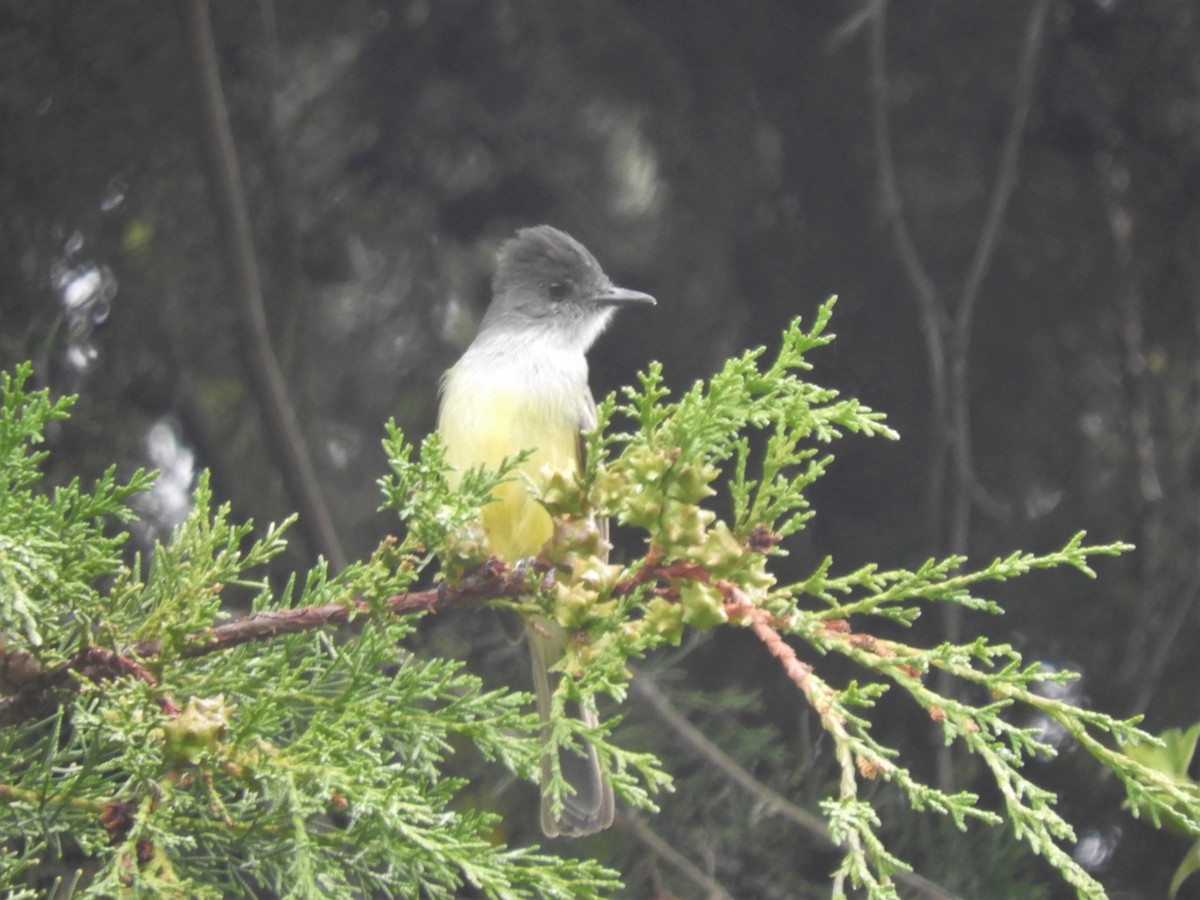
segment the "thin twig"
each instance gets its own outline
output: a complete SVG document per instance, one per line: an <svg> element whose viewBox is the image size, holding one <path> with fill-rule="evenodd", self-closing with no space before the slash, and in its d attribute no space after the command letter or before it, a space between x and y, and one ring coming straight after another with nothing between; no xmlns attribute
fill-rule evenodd
<svg viewBox="0 0 1200 900"><path fill-rule="evenodd" d="M828 828L822 818L796 805L761 782L718 747L676 710L665 695L644 675L635 675L632 685L636 693L652 707L659 718L726 778L751 795L766 813L780 815L822 840L829 841Z"/></svg>
<svg viewBox="0 0 1200 900"><path fill-rule="evenodd" d="M706 900L733 900L732 896L714 879L704 872L655 832L639 818L619 810L616 817L619 823L665 862L674 868L702 891Z"/></svg>
<svg viewBox="0 0 1200 900"><path fill-rule="evenodd" d="M890 96L886 55L886 18L887 0L872 0L869 36L870 76L875 159L883 214L891 231L902 266L915 294L929 363L935 429L946 425L945 362L944 343L949 321L935 284L924 264L908 226L894 162L889 112Z"/></svg>
<svg viewBox="0 0 1200 900"><path fill-rule="evenodd" d="M220 230L246 345L245 358L271 446L279 455L279 470L292 502L302 511L300 526L311 547L326 557L335 572L345 567L346 559L321 490L271 342L264 306L260 276L241 175L223 93L207 0L181 0L181 10L200 102L201 133Z"/></svg>
<svg viewBox="0 0 1200 900"><path fill-rule="evenodd" d="M1002 145L995 182L984 221L959 301L955 324L955 345L966 346L969 342L969 335L982 284L989 268L1000 236L1002 223L1018 179L1018 160L1026 129L1036 80L1037 63L1044 40L1045 24L1051 0L1033 0L1026 25L1017 72L1012 111Z"/></svg>
<svg viewBox="0 0 1200 900"><path fill-rule="evenodd" d="M1031 107L1038 59L1043 42L1050 0L1034 0L1028 17L1016 73L1013 108L1002 146L997 173L980 233L954 313L948 313L914 243L906 218L896 172L888 108L890 96L886 54L886 0L872 0L870 28L870 75L875 156L882 205L901 263L916 299L929 362L935 436L935 447L930 477L931 535L939 536L944 486L944 463L947 451L952 449L958 489L966 494L953 516L949 552L962 552L968 515L961 512L962 504L976 503L994 515L1006 515L1006 509L986 494L974 473L970 444L968 373L970 333L982 286L994 256L1003 221L1017 182L1019 156Z"/></svg>
<svg viewBox="0 0 1200 900"><path fill-rule="evenodd" d="M157 679L140 661L98 646L87 646L62 665L43 671L27 653L15 654L23 667L22 680L17 690L8 695L0 696L0 728L46 716L58 704L57 693L67 688L76 689L81 681L96 683L131 678L153 687L158 685ZM165 696L160 698L159 704L168 715L178 711L173 700ZM13 654L6 654L3 662L6 669Z"/></svg>
<svg viewBox="0 0 1200 900"><path fill-rule="evenodd" d="M753 797L764 811L782 816L824 842L830 842L828 828L822 818L796 805L757 779L717 746L675 709L666 696L646 676L636 674L631 682L635 692L653 708L659 719L671 729L725 777ZM914 873L899 871L893 874L895 880L922 893L933 900L957 900L956 896L935 883Z"/></svg>
<svg viewBox="0 0 1200 900"><path fill-rule="evenodd" d="M1096 156L1097 174L1113 240L1124 318L1120 332L1123 344L1125 374L1129 389L1127 425L1137 467L1137 497L1147 506L1140 518L1145 539L1138 541L1150 569L1145 576L1151 587L1142 592L1138 611L1124 643L1125 658L1117 677L1121 682L1138 684L1131 713L1144 713L1155 696L1164 671L1182 627L1200 595L1200 564L1194 561L1183 585L1177 587L1179 580L1152 560L1172 557L1161 549L1162 534L1174 531L1168 524L1171 506L1162 502L1166 493L1162 484L1182 481L1177 464L1164 473L1159 468L1179 459L1190 459L1191 455L1186 450L1172 454L1161 450L1154 432L1154 389L1147 372L1142 293L1135 269L1134 218L1124 198L1128 185L1128 172L1120 163L1107 154ZM1176 597L1168 613L1163 610L1169 596Z"/></svg>
<svg viewBox="0 0 1200 900"><path fill-rule="evenodd" d="M1200 564L1193 568L1189 582L1179 594L1169 614L1161 617L1157 637L1152 643L1153 649L1148 658L1143 657L1137 677L1138 693L1132 708L1132 714L1143 714L1156 696L1162 675L1178 637L1183 634L1183 625L1200 597Z"/></svg>
<svg viewBox="0 0 1200 900"><path fill-rule="evenodd" d="M978 506L1000 518L1007 514L1005 507L988 496L975 474L971 447L968 375L971 326L985 277L993 259L1005 214L1017 181L1017 164L1032 101L1037 61L1042 44L1050 0L1032 0L1017 68L1012 114L1003 140L996 178L963 288L953 313L947 311L915 245L905 217L896 172L888 108L890 97L886 52L886 0L871 0L869 57L875 156L882 205L902 266L915 296L929 363L934 436L929 472L929 533L932 545L942 547L944 539L949 553L961 555L967 551L972 506ZM947 790L953 781L949 747L939 746L937 753L938 785ZM946 640L954 642L959 638L962 613L957 607L948 607L943 616ZM948 528L946 535L948 459L954 476L950 484Z"/></svg>
<svg viewBox="0 0 1200 900"><path fill-rule="evenodd" d="M1049 0L1034 0L1027 21L1017 69L1012 111L1002 145L996 177L985 216L954 316L954 328L950 345L951 357L949 386L953 424L951 433L956 445L954 454L960 484L968 493L963 502L974 502L994 515L1002 517L1008 514L1005 506L988 495L975 475L970 434L968 369L971 329L983 282L993 260L1007 209L1018 180L1018 160L1026 129L1036 81L1037 64L1044 37ZM966 551L966 542L962 536L954 535L950 552L959 553Z"/></svg>
<svg viewBox="0 0 1200 900"><path fill-rule="evenodd" d="M895 165L889 113L890 95L886 51L886 20L887 0L870 0L869 55L873 141L882 212L890 231L904 272L914 294L926 350L930 384L932 445L928 470L927 538L930 546L941 547L943 538L943 511L946 486L946 461L949 451L951 425L948 406L946 338L951 326L938 291L923 262L907 223Z"/></svg>
<svg viewBox="0 0 1200 900"><path fill-rule="evenodd" d="M350 598L344 602L256 612L227 623L187 636L178 650L179 658L195 658L220 652L245 643L264 642L283 634L293 634L343 624L381 609L396 617L507 598L513 600L529 593L529 584L525 576L512 573L504 563L493 558L452 585L444 582L432 589L395 594L377 605L360 598ZM58 702L54 693L77 684L79 680L96 682L133 677L153 686L158 683L143 661L159 656L164 648L160 640L142 640L131 647L128 656L100 647L88 647L57 668L41 671L30 668L24 675L17 691L8 696L0 696L0 727L44 714Z"/></svg>
<svg viewBox="0 0 1200 900"><path fill-rule="evenodd" d="M350 622L354 617L371 613L377 607L369 601L355 598L345 603L326 604L288 609L261 611L188 637L180 654L184 659L204 656L246 643L270 640L280 634L297 633ZM399 616L422 612L433 612L451 607L485 602L502 598L517 598L529 593L529 584L523 576L511 574L505 565L493 559L453 585L443 582L436 588L393 595L384 601L383 608L393 615ZM136 649L139 655L156 655L161 649L158 641L141 643Z"/></svg>

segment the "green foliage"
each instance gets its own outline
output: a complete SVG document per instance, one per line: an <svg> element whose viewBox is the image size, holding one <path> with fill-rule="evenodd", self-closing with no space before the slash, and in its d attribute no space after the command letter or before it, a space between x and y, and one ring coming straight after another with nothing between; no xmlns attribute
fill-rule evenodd
<svg viewBox="0 0 1200 900"><path fill-rule="evenodd" d="M1200 738L1200 723L1196 723L1185 731L1178 728L1169 729L1159 734L1155 743L1132 743L1124 750L1130 757L1179 785L1185 796L1193 796L1200 788L1189 773ZM1185 802L1181 802L1178 811L1136 799L1141 794L1133 793L1130 797L1136 812L1144 812L1157 824L1162 824L1177 832L1195 834L1189 822L1189 811ZM1191 845L1173 876L1169 888L1169 897L1175 897L1184 881L1200 869L1200 839Z"/></svg>
<svg viewBox="0 0 1200 900"><path fill-rule="evenodd" d="M974 593L978 587L1048 568L1069 566L1092 578L1089 560L1130 549L1123 543L1087 547L1078 533L1062 549L1047 554L1015 553L974 572L963 572L966 559L931 560L913 572L868 566L839 575L828 558L802 580L781 585L769 567L783 538L803 527L811 513L805 493L832 459L819 448L849 433L895 437L876 411L802 380L807 352L829 343L830 300L806 331L797 320L785 333L779 354L767 362L763 348L731 360L714 376L672 401L657 364L640 376L640 387L607 398L598 407L598 428L588 436L588 466L578 478L552 478L542 497L560 524L540 563L527 571L527 600L576 635L559 667L572 677L561 680L555 710L589 692L624 699L631 660L680 639L686 627L742 626L751 628L809 702L835 746L837 791L821 803L832 837L845 854L835 877L835 895L852 885L875 897L896 897L894 875L909 866L883 846L878 813L860 791L864 780L883 778L902 790L912 808L944 816L962 830L971 820L987 825L1006 823L1014 835L1050 862L1083 897L1103 896L1103 889L1063 848L1075 834L1055 808L1056 797L1027 776L1024 763L1056 752L1033 728L1017 724L1015 705L1035 710L1059 723L1080 745L1119 776L1131 798L1153 817L1173 809L1194 833L1200 830L1200 795L1119 752L1109 741L1152 740L1137 725L1045 696L1037 686L1074 677L1024 662L1016 648L982 638L921 648L870 634L871 620L907 626L938 605L951 604L996 614L999 605ZM873 733L869 714L882 694L897 689L908 695L956 743L982 762L1003 799L1000 808L986 809L974 792L947 793L923 783ZM645 533L646 554L625 567L601 562L593 520L604 516ZM479 564L486 550L460 517L445 516L441 530L425 539L458 564ZM835 687L798 659L785 638L801 641L822 656L844 656L863 670L864 678ZM626 799L645 806L645 794L630 792L628 759L608 739L610 724L589 733ZM938 691L928 676L936 669L984 689L991 701L978 705ZM575 726L564 720L552 728L545 753L567 744ZM477 473L476 500L504 473ZM707 507L719 499L733 512L728 523ZM647 768L647 789L661 788L661 780Z"/></svg>
<svg viewBox="0 0 1200 900"><path fill-rule="evenodd" d="M531 848L509 849L497 838L497 815L461 806L463 780L444 776L445 763L466 740L486 758L531 778L536 760L535 723L526 695L486 690L456 662L416 657L402 648L414 625L375 602L411 587L422 567L406 547L386 543L373 558L331 578L321 566L279 593L259 572L284 549L286 523L254 540L250 523L232 523L228 506L213 508L207 477L196 486L194 511L166 545L155 547L144 573L122 567L114 525L131 517L123 501L151 483L142 472L123 484L109 471L87 490L77 481L48 494L37 491L44 454L34 451L48 422L63 418L71 402L24 390L29 368L0 376L0 612L0 894L45 897L60 888L81 897L225 897L270 893L285 897L450 895L466 886L487 897L591 897L614 888L613 874L591 861L563 860ZM222 596L234 587L252 592L255 616L275 616L254 642L234 642L223 631ZM351 637L317 626L319 615L358 626Z"/></svg>
<svg viewBox="0 0 1200 900"><path fill-rule="evenodd" d="M529 455L523 454L508 460L494 473L480 467L464 473L456 491L451 490L440 436L435 433L423 441L418 458L395 422L387 422L384 447L391 462L392 473L379 481L385 499L381 509L394 511L408 528L406 543L419 550L427 550L440 560L449 577L462 574L467 566L479 560L486 552L482 537L475 525L480 509L491 497L492 489Z"/></svg>
<svg viewBox="0 0 1200 900"><path fill-rule="evenodd" d="M0 373L0 633L21 638L43 663L61 662L87 644L86 628L98 609L96 582L118 568L124 534L106 534L106 520L127 521L134 516L123 501L150 485L150 476L136 472L127 484L118 484L114 467L105 472L89 492L84 490L77 478L47 496L33 492L47 451L35 449L42 441L46 424L67 418L74 398L51 399L47 390L25 392L25 384L33 370L27 363L12 373ZM54 601L63 596L73 596L74 620Z"/></svg>
<svg viewBox="0 0 1200 900"><path fill-rule="evenodd" d="M123 569L105 523L129 517L122 501L149 482L141 473L124 486L107 473L90 492L75 483L50 495L36 493L40 429L67 409L6 376L0 437L6 480L0 548L15 560L1 602L6 680L0 700L0 792L5 796L0 887L15 892L32 885L31 866L88 860L76 889L85 895L217 896L263 890L290 896L361 893L449 895L465 884L488 896L600 896L617 888L613 874L594 864L501 845L496 815L463 805L463 782L442 772L461 741L526 779L581 735L593 743L624 801L650 811L671 782L653 756L621 746L611 719L591 728L564 714L568 704L598 694L625 699L632 661L679 641L688 629L748 628L806 701L833 748L832 791L815 801L841 854L833 893L861 887L871 897L892 897L908 864L886 845L878 782L956 829L1004 824L1086 897L1103 890L1063 849L1073 831L1024 764L1055 750L1014 713L1020 707L1051 718L1123 782L1136 811L1200 835L1200 800L1194 785L1116 748L1129 741L1156 742L1135 723L1075 707L1037 688L1072 677L1025 662L1015 648L980 638L925 647L871 633L875 622L892 634L945 603L998 614L997 604L974 593L983 586L1046 568L1068 565L1091 577L1090 560L1126 550L1125 545L1086 546L1080 534L1051 554L1016 553L970 572L962 559L931 560L914 571L866 566L840 575L828 558L798 581L781 582L771 563L811 514L806 494L832 458L821 448L848 433L894 437L877 412L801 380L808 352L827 343L832 300L807 330L795 322L774 359L751 350L674 401L655 366L632 388L601 402L586 469L576 477L552 476L541 497L557 524L543 555L511 569L488 557L477 513L516 462L464 474L454 491L437 437L414 449L391 424L386 442L392 472L381 481L385 507L403 518L407 533L334 577L321 565L279 590L258 573L284 549L287 522L255 539L199 481L193 514L142 568ZM544 734L523 694L486 690L457 663L408 653L413 611L452 603L487 602L558 621L571 634ZM876 734L871 716L889 691L909 697L917 721L933 721L992 777L998 802L988 808L973 791L948 793L925 783ZM598 521L603 516L644 533L646 552L623 566L607 561ZM858 675L839 679L797 658L793 643L852 664ZM252 615L223 622L229 587L252 596ZM437 560L447 581L438 590L416 592L416 581ZM935 670L976 688L960 695L933 687ZM569 787L556 774L549 792L560 801Z"/></svg>

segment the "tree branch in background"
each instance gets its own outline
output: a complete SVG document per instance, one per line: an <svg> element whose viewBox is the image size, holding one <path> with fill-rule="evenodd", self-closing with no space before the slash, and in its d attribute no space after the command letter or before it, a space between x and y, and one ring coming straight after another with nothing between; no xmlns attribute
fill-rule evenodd
<svg viewBox="0 0 1200 900"><path fill-rule="evenodd" d="M1145 565L1143 578L1146 588L1140 592L1123 644L1124 658L1118 678L1119 683L1137 685L1130 711L1143 714L1158 691L1163 674L1186 620L1200 596L1200 561L1191 553L1180 553L1174 548L1187 545L1196 526L1191 491L1175 491L1170 486L1186 484L1193 457L1194 430L1200 415L1183 427L1184 438L1178 441L1170 413L1159 412L1161 400L1147 361L1154 349L1147 348L1144 293L1135 263L1134 214L1128 202L1130 175L1126 165L1110 153L1101 153L1094 160L1100 192L1108 218L1118 276L1117 290L1121 314L1120 327L1124 425L1132 452L1131 505L1137 511L1134 520L1140 528L1137 543Z"/></svg>
<svg viewBox="0 0 1200 900"><path fill-rule="evenodd" d="M907 223L895 166L889 115L890 93L886 54L886 22L887 0L871 0L869 43L870 84L875 163L882 211L904 272L914 293L923 334L929 368L933 445L930 459L927 520L928 540L932 547L941 547L943 543L943 513L945 486L945 466L950 444L949 436L951 425L948 402L946 341L950 326L949 317L936 287L925 266Z"/></svg>
<svg viewBox="0 0 1200 900"><path fill-rule="evenodd" d="M355 615L370 613L376 606L363 599L356 599L352 602L257 612L189 638L190 645L180 654L188 658L202 656L244 643L268 640L279 634L300 632L349 622ZM502 598L519 598L530 592L525 577L511 575L504 564L493 559L452 585L446 582L427 590L406 592L388 597L382 605L393 615L433 612L453 606L485 602ZM138 652L157 653L156 646L144 646Z"/></svg>
<svg viewBox="0 0 1200 900"><path fill-rule="evenodd" d="M964 285L953 310L948 310L916 247L907 224L895 166L888 110L890 92L886 54L886 0L872 0L870 31L871 94L876 163L882 209L890 229L902 267L914 293L925 339L930 372L936 446L931 476L932 533L941 544L941 534L943 466L948 453L953 456L956 481L952 510L973 502L994 513L1003 515L1005 506L988 497L974 474L970 440L968 362L973 316L1000 237L1004 216L1019 178L1017 165L1032 102L1038 58L1043 43L1049 0L1034 0L1029 12L1016 73L1013 108L1002 145L997 174ZM960 554L966 550L965 529L970 520L967 512L953 516L947 551Z"/></svg>
<svg viewBox="0 0 1200 900"><path fill-rule="evenodd" d="M162 653L162 640L152 639L133 643L129 657L99 646L88 646L60 666L43 670L27 652L9 652L0 644L0 714L0 727L46 715L57 703L55 692L87 680L96 683L120 678L133 678L154 686L158 682L143 662ZM262 610L187 636L177 648L179 658L191 659L211 655L246 643L270 641L278 636L343 625L357 617L378 611L380 605L355 597L346 602ZM493 558L452 584L443 581L435 588L392 595L382 602L382 609L395 616L429 612L505 598L518 599L531 590L524 576L512 574L503 563Z"/></svg>
<svg viewBox="0 0 1200 900"><path fill-rule="evenodd" d="M949 386L957 476L961 486L959 504L963 509L962 534L957 533L957 522L951 537L951 552L962 552L967 546L965 530L970 518L966 510L972 502L998 516L1007 516L1006 505L989 497L975 473L970 441L969 386L968 370L971 329L983 282L990 267L1001 232L1003 220L1018 179L1017 165L1032 102L1037 64L1044 38L1045 22L1050 6L1049 0L1033 0L1027 21L1017 69L1012 111L1003 141L996 177L981 230L953 320L954 329L950 346Z"/></svg>
<svg viewBox="0 0 1200 900"><path fill-rule="evenodd" d="M569 703L625 694L630 661L680 641L686 629L747 628L783 666L833 743L840 777L820 790L829 839L843 854L832 883L890 899L909 864L886 848L873 782L887 781L915 808L956 825L1002 823L1084 894L1098 897L1101 886L1063 846L1075 833L1055 807L1056 796L1027 777L1026 763L1055 752L1011 705L1049 715L1123 784L1131 801L1150 818L1169 815L1200 835L1200 793L1109 746L1154 740L1133 723L1047 695L1040 686L1070 679L981 636L959 645L910 646L872 635L951 602L982 613L1003 611L976 591L1036 570L1067 566L1094 576L1089 561L1127 551L1126 544L1084 545L1082 532L1049 554L1013 553L971 573L958 557L927 561L916 571L867 565L842 573L826 558L800 582L781 582L771 567L780 540L801 529L811 514L807 493L832 460L820 447L849 434L895 438L877 411L801 379L809 352L829 343L830 300L807 329L793 322L774 357L750 349L682 397L669 401L660 366L597 406L598 429L587 434L594 466L576 478L556 477L541 497L557 528L542 557L514 568L487 559L478 512L522 457L467 472L453 490L441 440L433 436L416 449L391 422L384 442L391 472L379 480L385 503L407 526L406 534L332 579L321 562L277 592L262 572L287 549L288 520L259 534L214 501L207 474L198 477L191 512L141 573L124 566L112 523L132 520L129 500L152 481L141 471L122 483L112 467L87 491L77 479L33 503L45 425L66 418L70 402L23 390L32 366L0 376L0 427L14 489L0 492L0 518L13 526L0 545L7 580L0 620L9 643L0 657L1 692L18 701L43 697L49 709L4 731L1 783L22 796L1 840L42 839L29 858L52 858L61 835L106 829L111 849L91 848L101 871L92 893L117 894L133 872L144 887L208 885L227 896L229 883L295 884L287 862L300 857L314 885L327 871L330 883L396 886L389 865L461 885L463 872L477 873L495 817L473 813L461 821L446 806L460 783L442 782L441 756L460 737L521 776L586 736L627 804L648 811L671 780L654 756L610 741L612 721L589 725L565 715ZM414 629L399 615L473 597L562 625L566 638L549 729L527 710L527 695L487 691L455 661L409 655L399 645ZM931 727L972 754L997 787L984 806L973 791L944 792L913 775L897 749L876 738L875 702L892 688L912 700L911 727ZM595 517L644 531L646 554L623 565L605 563ZM222 591L231 584L255 589L254 616L223 622ZM616 879L595 865L578 892L547 885L545 895L604 896ZM856 665L864 676L848 680L799 659L795 647ZM46 821L73 800L111 805L112 817ZM972 688L980 703L953 699L927 683L939 669ZM412 590L436 559L450 586L432 592ZM328 633L359 619L372 625L332 642ZM513 873L494 872L492 894L506 895ZM702 504L716 496L732 513L727 521ZM436 848L411 861L401 848ZM351 806L335 830L322 823ZM220 652L253 640L253 652ZM542 869L553 857L523 857ZM200 836L185 846L167 836ZM134 870L130 860L162 863Z"/></svg>
<svg viewBox="0 0 1200 900"><path fill-rule="evenodd" d="M732 896L726 891L722 885L703 871L647 825L641 818L621 810L616 813L616 821L661 859L685 877L703 892L704 900L732 900Z"/></svg>
<svg viewBox="0 0 1200 900"><path fill-rule="evenodd" d="M335 571L345 568L346 560L321 490L270 339L257 261L238 162L223 94L207 0L181 0L181 11L200 103L200 129L215 209L224 246L227 267L240 320L244 354L257 404L262 412L266 436L291 501L301 513L299 525L310 548L324 556Z"/></svg>
<svg viewBox="0 0 1200 900"><path fill-rule="evenodd" d="M731 782L753 797L767 813L780 815L824 842L832 843L827 825L822 818L793 803L757 779L717 746L672 705L659 688L646 675L636 674L631 683L635 693L653 709L660 721L669 727L690 747ZM921 892L921 895L936 900L956 900L956 896L935 883L914 873L899 871L894 876L898 882Z"/></svg>
<svg viewBox="0 0 1200 900"><path fill-rule="evenodd" d="M984 280L993 260L1008 205L1017 182L1017 163L1030 109L1049 0L1032 0L1017 67L1012 113L1004 137L995 182L961 294L952 310L947 309L908 228L896 173L888 111L890 93L886 54L886 0L873 0L869 42L870 76L876 166L882 206L902 267L914 293L925 339L930 375L933 412L933 445L929 474L929 532L934 551L964 556L968 549L971 510L976 505L997 516L1007 514L1004 505L990 498L976 476L971 447L969 368L971 326ZM961 636L962 610L952 606L945 609L943 618L946 640L956 642ZM938 746L939 783L946 789L953 783L949 746Z"/></svg>

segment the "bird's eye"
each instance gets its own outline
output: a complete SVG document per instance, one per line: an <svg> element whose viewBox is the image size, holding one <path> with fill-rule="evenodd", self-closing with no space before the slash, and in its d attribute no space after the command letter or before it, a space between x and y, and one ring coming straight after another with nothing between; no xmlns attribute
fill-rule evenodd
<svg viewBox="0 0 1200 900"><path fill-rule="evenodd" d="M547 285L546 289L548 297L553 301L560 301L566 298L569 292L570 285L565 282L554 282Z"/></svg>

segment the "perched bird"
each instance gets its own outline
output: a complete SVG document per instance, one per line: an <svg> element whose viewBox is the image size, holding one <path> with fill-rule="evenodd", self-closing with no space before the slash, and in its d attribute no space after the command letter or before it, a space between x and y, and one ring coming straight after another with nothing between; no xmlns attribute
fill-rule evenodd
<svg viewBox="0 0 1200 900"><path fill-rule="evenodd" d="M494 489L495 500L482 509L482 526L491 551L511 564L537 555L553 534L552 519L533 493L549 471L575 473L583 466L581 433L595 425L595 404L588 385L587 352L620 306L656 303L652 296L614 286L590 252L572 237L552 227L543 225L521 230L501 246L492 285L493 297L475 338L462 357L443 377L438 429L443 439L447 461L458 471L482 465L496 467L505 458L526 450L534 451L511 479ZM584 836L611 826L614 813L613 790L592 745L579 745L579 752L560 752L561 773L573 792L564 797L561 813L555 815L546 792L550 762L543 762L541 823L546 836ZM539 619L526 622L538 708L544 724L549 718L551 686L549 668L563 656L567 637L557 623ZM597 724L595 704L586 703L571 711L589 725Z"/></svg>

